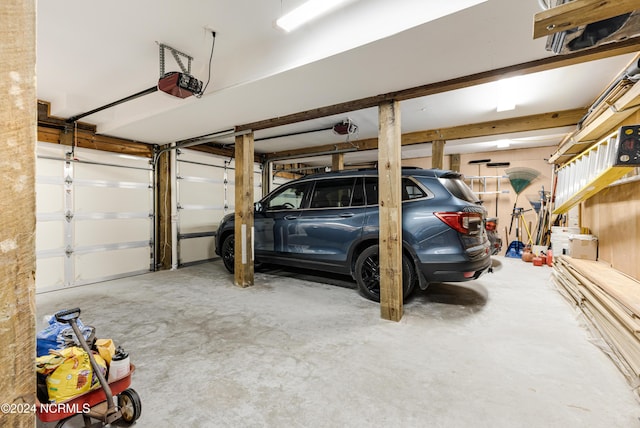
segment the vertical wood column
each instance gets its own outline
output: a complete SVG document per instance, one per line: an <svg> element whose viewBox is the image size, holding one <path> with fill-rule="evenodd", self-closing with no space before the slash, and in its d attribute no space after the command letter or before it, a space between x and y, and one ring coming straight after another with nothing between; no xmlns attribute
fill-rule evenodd
<svg viewBox="0 0 640 428"><path fill-rule="evenodd" d="M261 198L267 195L271 190L273 179L273 164L274 163L270 162L263 163L262 176L262 191Z"/></svg>
<svg viewBox="0 0 640 428"><path fill-rule="evenodd" d="M251 133L235 137L235 261L234 273L236 285L242 287L250 286L254 284L253 235L254 231L254 208L253 204L254 198L253 186L254 150L254 135Z"/></svg>
<svg viewBox="0 0 640 428"><path fill-rule="evenodd" d="M403 315L402 262L401 166L401 126L399 102L395 101L381 104L379 108L379 144L378 148L379 182L379 218L380 226L379 249L380 277L380 301L381 317L388 320L399 321Z"/></svg>
<svg viewBox="0 0 640 428"><path fill-rule="evenodd" d="M451 155L450 156L450 168L451 170L456 172L460 172L461 163L461 159L460 154L453 154Z"/></svg>
<svg viewBox="0 0 640 428"><path fill-rule="evenodd" d="M444 163L444 153L445 141L441 140L436 140L432 142L432 168L443 169Z"/></svg>
<svg viewBox="0 0 640 428"><path fill-rule="evenodd" d="M3 203L0 213L0 332L0 404L35 404L35 341L35 181L35 150L37 135L37 104L35 82L36 44L36 5L34 0L3 0L0 4L0 71L0 142L3 152L0 158L0 169L3 175L3 182L0 188L0 199ZM4 427L35 427L35 414L30 412L21 414L2 412L0 416L0 425Z"/></svg>
<svg viewBox="0 0 640 428"><path fill-rule="evenodd" d="M332 155L332 171L342 171L344 168L344 153L336 153Z"/></svg>
<svg viewBox="0 0 640 428"><path fill-rule="evenodd" d="M172 242L172 232L171 227L172 223L171 212L171 192L172 192L170 152L162 153L157 161L156 170L158 199L157 214L158 219L157 224L157 243L156 247L158 252L156 260L159 266L156 267L164 270L171 269L172 265L172 245L178 245Z"/></svg>

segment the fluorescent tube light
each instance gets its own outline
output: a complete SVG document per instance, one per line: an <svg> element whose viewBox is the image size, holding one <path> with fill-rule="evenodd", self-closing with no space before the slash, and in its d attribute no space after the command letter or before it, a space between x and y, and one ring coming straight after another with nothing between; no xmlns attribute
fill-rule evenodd
<svg viewBox="0 0 640 428"><path fill-rule="evenodd" d="M516 107L516 103L511 100L502 100L497 104L496 111L497 112L501 112L514 110Z"/></svg>
<svg viewBox="0 0 640 428"><path fill-rule="evenodd" d="M310 0L276 20L276 25L287 32L289 32L330 10L346 0Z"/></svg>
<svg viewBox="0 0 640 428"><path fill-rule="evenodd" d="M496 147L499 148L508 148L510 145L511 141L510 140L502 139L504 140L500 140L496 141Z"/></svg>

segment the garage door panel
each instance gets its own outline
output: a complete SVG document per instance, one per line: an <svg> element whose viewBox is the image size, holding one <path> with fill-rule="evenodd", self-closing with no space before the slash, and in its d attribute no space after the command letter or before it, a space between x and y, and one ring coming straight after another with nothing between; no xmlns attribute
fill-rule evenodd
<svg viewBox="0 0 640 428"><path fill-rule="evenodd" d="M121 183L125 184L130 183L147 186L149 181L149 171L130 168L125 168L121 167L90 164L75 164L74 178L77 180L89 180L98 182L117 183Z"/></svg>
<svg viewBox="0 0 640 428"><path fill-rule="evenodd" d="M58 177L62 178L62 166L61 162L63 162L62 157L65 155L59 154L62 159L57 159L37 158L36 163L36 169L38 177Z"/></svg>
<svg viewBox="0 0 640 428"><path fill-rule="evenodd" d="M110 219L91 221L93 220L79 221L75 223L75 230L74 237L76 246L81 246L107 244L111 244L123 242L149 241L149 237L150 219L142 219Z"/></svg>
<svg viewBox="0 0 640 428"><path fill-rule="evenodd" d="M203 233L214 233L223 217L227 214L234 211L235 201L235 162L226 158L193 150L184 149L179 151L176 157L176 195L178 207L178 239L179 264L191 263L210 259L216 256L214 252L214 236L201 237L196 235ZM262 175L260 167L257 163L254 167L254 190L255 200L259 200L261 196L261 179Z"/></svg>
<svg viewBox="0 0 640 428"><path fill-rule="evenodd" d="M183 178L188 177L199 177L219 178L221 183L224 179L224 174L225 168L217 165L209 158L200 159L200 163L187 163L180 155L179 176ZM207 165L203 164L207 162Z"/></svg>
<svg viewBox="0 0 640 428"><path fill-rule="evenodd" d="M75 211L78 213L103 212L126 212L149 213L149 203L150 195L148 189L129 189L92 187L78 186L75 190Z"/></svg>
<svg viewBox="0 0 640 428"><path fill-rule="evenodd" d="M150 165L149 158L109 152L98 150L76 147L75 152L75 158L83 162L82 166L115 167L119 170L123 168L128 169L134 168L142 170L145 169L150 170Z"/></svg>
<svg viewBox="0 0 640 428"><path fill-rule="evenodd" d="M181 149L177 152L179 153L178 157L180 161L186 162L197 163L204 163L208 165L212 165L224 168L225 166L229 167L234 165L234 160L227 157L223 157L191 149Z"/></svg>
<svg viewBox="0 0 640 428"><path fill-rule="evenodd" d="M207 232L212 232L216 231L223 213L223 210L180 210L180 234Z"/></svg>
<svg viewBox="0 0 640 428"><path fill-rule="evenodd" d="M200 237L198 238L193 238L180 241L180 259L179 263L182 265L216 257L215 250L215 237Z"/></svg>
<svg viewBox="0 0 640 428"><path fill-rule="evenodd" d="M41 221L36 223L36 252L55 249L65 249L65 238L64 223L61 221Z"/></svg>
<svg viewBox="0 0 640 428"><path fill-rule="evenodd" d="M58 257L37 257L36 262L36 273L35 278L36 288L37 292L50 291L64 287L65 283L65 256L60 256Z"/></svg>
<svg viewBox="0 0 640 428"><path fill-rule="evenodd" d="M39 271L36 276L36 292L45 291L147 272L152 268L152 237L153 207L152 170L148 158L109 153L91 149L75 148L73 156L66 160L66 153L71 148L44 143L38 143L36 170L37 184L37 197L36 258Z"/></svg>
<svg viewBox="0 0 640 428"><path fill-rule="evenodd" d="M36 205L38 213L64 213L64 189L62 184L57 185L53 184L43 184L37 181L36 188ZM38 179L42 179L39 176Z"/></svg>
<svg viewBox="0 0 640 428"><path fill-rule="evenodd" d="M183 207L191 205L198 206L206 206L224 209L225 201L224 194L225 190L223 182L218 183L196 182L185 182L184 180L180 180L180 205Z"/></svg>
<svg viewBox="0 0 640 428"><path fill-rule="evenodd" d="M145 247L116 250L74 255L75 263L75 281L78 283L87 283L105 280L112 278L141 273L149 270L150 258L149 246Z"/></svg>

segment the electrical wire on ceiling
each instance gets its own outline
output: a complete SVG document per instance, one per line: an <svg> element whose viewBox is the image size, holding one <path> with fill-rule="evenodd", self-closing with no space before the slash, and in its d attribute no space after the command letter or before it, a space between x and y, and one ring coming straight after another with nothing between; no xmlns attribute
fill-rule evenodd
<svg viewBox="0 0 640 428"><path fill-rule="evenodd" d="M216 33L215 31L211 31L212 37L211 49L209 61L208 72L208 78L206 83L203 88L199 93L195 94L196 98L201 98L208 86L211 79L212 59L215 43L216 37Z"/></svg>

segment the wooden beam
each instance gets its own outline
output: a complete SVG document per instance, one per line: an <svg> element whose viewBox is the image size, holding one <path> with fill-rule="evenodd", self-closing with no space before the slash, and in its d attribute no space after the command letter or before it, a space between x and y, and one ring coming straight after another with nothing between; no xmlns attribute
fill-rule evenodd
<svg viewBox="0 0 640 428"><path fill-rule="evenodd" d="M446 142L442 140L436 140L432 142L432 168L443 169L444 163L444 150Z"/></svg>
<svg viewBox="0 0 640 428"><path fill-rule="evenodd" d="M236 137L235 144L235 258L235 284L240 287L247 287L254 284L253 236L254 228L254 209L253 205L254 197L253 191L254 161L254 133L250 133Z"/></svg>
<svg viewBox="0 0 640 428"><path fill-rule="evenodd" d="M260 130L354 111L378 106L380 103L395 100L401 101L469 87L499 80L503 78L540 72L619 55L636 52L640 49L640 38L631 38L626 40L613 43L608 43L592 48L564 55L551 56L523 63L468 75L439 82L431 83L399 91L313 109L250 123L239 126L237 130Z"/></svg>
<svg viewBox="0 0 640 428"><path fill-rule="evenodd" d="M401 163L401 152L400 148L401 126L399 101L382 103L379 107L379 136L380 144L378 157L379 173L379 218L380 228L379 235L380 302L381 318L398 322L403 316L402 260Z"/></svg>
<svg viewBox="0 0 640 428"><path fill-rule="evenodd" d="M421 131L403 134L401 140L401 146L426 143L437 140L453 140L496 135L576 125L588 110L586 108L577 109L533 115L487 122L463 125L459 126ZM378 148L378 138L372 138L342 143L317 146L272 153L265 155L267 160L285 157L305 156L342 150L347 150L355 146L359 151L366 150L374 150Z"/></svg>
<svg viewBox="0 0 640 428"><path fill-rule="evenodd" d="M164 152L158 159L156 167L156 189L158 197L157 216L157 243L156 247L158 268L166 270L171 269L172 265L172 246L178 244L172 242L172 234L171 195L172 188L171 177L171 169L173 166L170 161L171 157L171 152Z"/></svg>
<svg viewBox="0 0 640 428"><path fill-rule="evenodd" d="M636 0L574 0L570 2L538 13L534 16L533 31L533 38L535 39L553 34L557 32L573 29L577 27L604 20L631 12L640 8L640 1Z"/></svg>
<svg viewBox="0 0 640 428"><path fill-rule="evenodd" d="M450 157L450 167L449 169L456 172L460 172L461 163L461 159L460 154L451 154Z"/></svg>
<svg viewBox="0 0 640 428"><path fill-rule="evenodd" d="M78 147L87 148L135 156L141 156L151 158L153 155L153 145L108 136L98 135L86 130L76 129L74 138L71 134L66 134L69 139L65 139L65 135L64 130L42 126L39 126L37 131L38 141L46 142L56 144L62 144L69 145L74 144Z"/></svg>
<svg viewBox="0 0 640 428"><path fill-rule="evenodd" d="M74 125L66 122L64 118L53 116L50 115L50 103L42 100L38 100L37 108L38 116L38 124L41 126L51 127L61 129ZM95 133L97 129L95 125L83 122L75 122L75 128Z"/></svg>
<svg viewBox="0 0 640 428"><path fill-rule="evenodd" d="M7 411L6 406L22 406L17 409L30 409L36 402L36 386L35 371L36 339L35 280L36 268L35 245L36 207L35 189L36 133L37 126L35 73L36 67L36 2L32 0L3 0L0 4L0 76L0 91L3 95L0 101L0 140L2 144L2 155L0 159L0 169L3 173L3 184L0 188L0 197L4 204L0 212L0 300L0 386L0 402L3 407L0 416L0 424L4 427L35 427L36 417L32 411Z"/></svg>
<svg viewBox="0 0 640 428"><path fill-rule="evenodd" d="M583 108L546 113L500 120L470 124L438 129L403 134L402 145L418 144L436 140L444 140L448 141L469 138L481 137L553 128L576 125L581 118L583 117L587 110Z"/></svg>
<svg viewBox="0 0 640 428"><path fill-rule="evenodd" d="M337 153L332 155L332 171L340 171L344 169L344 153Z"/></svg>

